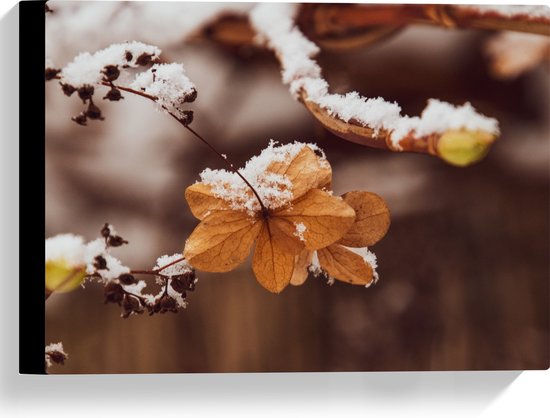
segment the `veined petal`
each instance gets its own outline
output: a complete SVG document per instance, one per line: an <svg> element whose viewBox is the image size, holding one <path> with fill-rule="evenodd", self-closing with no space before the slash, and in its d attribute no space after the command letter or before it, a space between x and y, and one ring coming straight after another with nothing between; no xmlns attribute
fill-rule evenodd
<svg viewBox="0 0 550 418"><path fill-rule="evenodd" d="M332 179L332 171L329 162L317 156L314 151L310 147L306 145L298 152L294 158L288 161L274 162L268 166L267 171L285 176L292 182L292 193L293 199L299 198L312 189L317 188L321 189L330 186Z"/></svg>
<svg viewBox="0 0 550 418"><path fill-rule="evenodd" d="M369 285L374 279L372 266L364 260L361 256L345 248L342 245L334 244L317 251L319 262L323 270L331 277L338 280L352 284L365 285Z"/></svg>
<svg viewBox="0 0 550 418"><path fill-rule="evenodd" d="M212 191L212 186L202 183L195 183L187 188L185 192L185 197L193 214L197 219L202 220L209 214L218 210L230 210L229 204L221 198L215 196Z"/></svg>
<svg viewBox="0 0 550 418"><path fill-rule="evenodd" d="M258 218L250 217L245 213L231 210L212 212L198 225L187 240L184 251L184 256L192 266L200 270L211 272L226 272L233 269L244 261L250 252L253 244L260 231L262 224Z"/></svg>
<svg viewBox="0 0 550 418"><path fill-rule="evenodd" d="M373 193L362 191L353 191L347 193L342 196L343 200L355 210L355 222L338 243L350 247L368 247L373 245L383 238L389 229L390 223L390 212L384 200L379 196Z"/></svg>
<svg viewBox="0 0 550 418"><path fill-rule="evenodd" d="M297 225L301 224L306 227L302 234L303 243L307 249L314 250L323 248L339 240L346 233L353 223L355 218L355 213L352 207L347 204L340 198L332 196L326 192L318 189L312 189L301 198L292 202L292 206L276 211L272 216L278 220L288 222L286 228L280 228L288 234L294 228L295 231ZM299 239L297 236L293 239Z"/></svg>
<svg viewBox="0 0 550 418"><path fill-rule="evenodd" d="M313 251L305 249L295 256L294 263L294 268L290 283L295 286L302 285L306 280L308 276L308 268L311 262L313 255Z"/></svg>
<svg viewBox="0 0 550 418"><path fill-rule="evenodd" d="M274 293L280 293L290 282L293 275L296 252L294 242L286 235L279 230L275 223L269 219L261 223L262 227L258 237L254 253L252 267L255 275L259 283L268 290Z"/></svg>

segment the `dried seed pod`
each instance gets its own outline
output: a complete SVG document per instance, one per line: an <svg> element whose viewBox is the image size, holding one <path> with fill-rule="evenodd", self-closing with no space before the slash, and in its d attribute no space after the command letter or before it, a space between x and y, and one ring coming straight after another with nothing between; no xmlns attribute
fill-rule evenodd
<svg viewBox="0 0 550 418"><path fill-rule="evenodd" d="M118 101L124 98L121 94L121 92L119 89L112 87L108 92L103 98L111 101Z"/></svg>
<svg viewBox="0 0 550 418"><path fill-rule="evenodd" d="M65 95L70 97L76 90L76 88L70 84L60 83L62 90Z"/></svg>
<svg viewBox="0 0 550 418"><path fill-rule="evenodd" d="M106 65L102 71L103 72L105 81L111 82L117 79L120 75L120 71L116 65Z"/></svg>
<svg viewBox="0 0 550 418"><path fill-rule="evenodd" d="M186 283L182 280L179 278L182 276L178 276L173 278L170 280L170 285L174 291L181 294L185 293L188 287Z"/></svg>
<svg viewBox="0 0 550 418"><path fill-rule="evenodd" d="M110 236L111 231L110 226L108 223L105 223L103 227L100 232L102 237L106 238Z"/></svg>
<svg viewBox="0 0 550 418"><path fill-rule="evenodd" d="M184 274L181 279L185 284L186 288L186 290L192 291L195 289L197 280L194 268L193 270Z"/></svg>
<svg viewBox="0 0 550 418"><path fill-rule="evenodd" d="M145 66L151 64L152 62L152 56L151 54L143 53L136 59L136 64L141 66Z"/></svg>
<svg viewBox="0 0 550 418"><path fill-rule="evenodd" d="M122 284L126 285L130 285L136 283L136 279L135 278L132 274L126 273L119 276L118 279Z"/></svg>
<svg viewBox="0 0 550 418"><path fill-rule="evenodd" d="M104 117L103 117L100 109L90 100L88 107L85 113L88 118L94 120L104 120Z"/></svg>
<svg viewBox="0 0 550 418"><path fill-rule="evenodd" d="M182 115L179 119L180 122L186 126L192 123L194 116L193 111L181 111Z"/></svg>
<svg viewBox="0 0 550 418"><path fill-rule="evenodd" d="M46 352L49 357L50 361L56 364L60 364L63 365L65 360L67 359L67 358L66 354L56 350L52 351Z"/></svg>
<svg viewBox="0 0 550 418"><path fill-rule="evenodd" d="M197 96L197 91L194 87L189 94L187 94L184 101L187 102L193 102L196 100Z"/></svg>
<svg viewBox="0 0 550 418"><path fill-rule="evenodd" d="M45 80L48 81L56 77L61 71L61 69L50 68L46 68L45 71Z"/></svg>
<svg viewBox="0 0 550 418"><path fill-rule="evenodd" d="M94 258L94 262L93 265L95 269L99 270L103 270L107 269L107 262L105 258L103 256L99 255Z"/></svg>
<svg viewBox="0 0 550 418"><path fill-rule="evenodd" d="M120 304L123 300L125 294L123 289L121 285L117 283L109 282L104 288L105 303L115 303Z"/></svg>
<svg viewBox="0 0 550 418"><path fill-rule="evenodd" d="M125 240L121 237L117 235L112 235L108 237L107 242L108 246L114 247L118 247L123 245L124 244L128 244L128 241Z"/></svg>
<svg viewBox="0 0 550 418"><path fill-rule="evenodd" d="M143 311L140 300L136 297L131 295L125 294L122 303L123 313L122 317L126 318L133 313L142 313Z"/></svg>
<svg viewBox="0 0 550 418"><path fill-rule="evenodd" d="M87 118L85 113L83 112L80 113L80 114L70 119L80 125L85 126L87 125Z"/></svg>
<svg viewBox="0 0 550 418"><path fill-rule="evenodd" d="M77 91L80 98L85 104L87 102L86 101L91 99L94 93L94 87L91 85L85 85L81 87L77 89Z"/></svg>
<svg viewBox="0 0 550 418"><path fill-rule="evenodd" d="M173 298L166 294L160 299L161 312L165 312L170 311L174 312L177 311L177 306L176 302Z"/></svg>

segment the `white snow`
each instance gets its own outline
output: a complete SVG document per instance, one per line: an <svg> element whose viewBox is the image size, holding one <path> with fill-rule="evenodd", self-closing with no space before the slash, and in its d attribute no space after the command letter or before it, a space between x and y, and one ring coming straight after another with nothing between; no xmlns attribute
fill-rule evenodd
<svg viewBox="0 0 550 418"><path fill-rule="evenodd" d="M51 352L56 351L62 353L66 356L68 355L64 352L64 350L62 342L57 342L59 343L51 343L45 347L45 351L47 352Z"/></svg>
<svg viewBox="0 0 550 418"><path fill-rule="evenodd" d="M177 292L169 285L168 288L167 292L169 296L173 298L176 302L177 306L184 309L187 308L188 304L187 300L183 298L181 294Z"/></svg>
<svg viewBox="0 0 550 418"><path fill-rule="evenodd" d="M192 36L203 27L223 15L243 15L252 7L253 3L181 2L117 2L57 1L50 1L50 7L56 11L47 15L46 34L46 51L57 61L67 54L71 54L84 48L95 50L109 44L113 40L138 39L147 43L169 47L178 47L188 38Z"/></svg>
<svg viewBox="0 0 550 418"><path fill-rule="evenodd" d="M291 161L306 145L315 151L319 150L316 144L295 142L278 146L276 142L271 140L268 147L263 150L260 155L252 157L239 172L247 179L257 192L266 208L273 209L283 206L292 200L291 182L286 176L273 173L267 171L268 166L275 162ZM214 195L227 201L232 209L247 211L251 216L260 210L259 202L251 190L237 174L223 169L219 170L207 169L200 173L201 182L212 186ZM324 153L319 160L325 162Z"/></svg>
<svg viewBox="0 0 550 418"><path fill-rule="evenodd" d="M318 257L317 251L314 251L312 257L308 271L314 275L316 277L324 273L323 272Z"/></svg>
<svg viewBox="0 0 550 418"><path fill-rule="evenodd" d="M500 32L488 40L485 49L491 60L491 65L497 76L507 78L513 78L535 67L543 61L547 57L550 50L550 39L546 36L534 34L515 32Z"/></svg>
<svg viewBox="0 0 550 418"><path fill-rule="evenodd" d="M147 284L144 280L140 280L135 283L128 285L121 285L124 290L134 295L140 296L144 298L147 304L153 304L155 301L155 296L151 294L143 293L143 290L146 288Z"/></svg>
<svg viewBox="0 0 550 418"><path fill-rule="evenodd" d="M295 223L295 229L294 236L297 236L301 241L305 241L304 232L305 234L306 229L306 225L302 223Z"/></svg>
<svg viewBox="0 0 550 418"><path fill-rule="evenodd" d="M124 265L116 258L109 254L104 239L99 238L90 242L86 245L85 255L86 269L87 274L91 275L95 272L99 273L103 281L108 282L117 278L123 274L130 273L130 268ZM97 270L94 264L96 256L102 256L105 260L107 265L107 269Z"/></svg>
<svg viewBox="0 0 550 418"><path fill-rule="evenodd" d="M85 252L86 248L82 237L71 234L60 234L45 240L45 261L62 261L73 267L80 266L85 264Z"/></svg>
<svg viewBox="0 0 550 418"><path fill-rule="evenodd" d="M288 84L291 92L296 97L303 91L307 96L307 100L317 104L332 116L347 122L352 121L360 125L372 128L376 131L383 129L392 133L390 138L394 149L401 150L400 141L409 134L419 137L453 129L484 130L497 135L499 131L497 120L478 114L469 103L457 107L431 98L421 117L412 117L401 115L401 108L398 104L388 102L381 98L366 98L354 91L345 95L329 93L329 85L321 76L321 67L312 59L319 51L318 47L306 38L295 25L294 20L298 8L296 4L274 3L264 3L256 6L250 13L250 20L258 35L258 41L263 42L277 54L282 66L282 78L284 83Z"/></svg>
<svg viewBox="0 0 550 418"><path fill-rule="evenodd" d="M192 272L192 268L186 260L182 260L168 267L164 268L163 267L178 260L182 258L182 253L177 253L170 256L168 255L164 255L158 258L155 265L154 270L158 270L162 269L161 274L167 276L175 276L184 274Z"/></svg>
<svg viewBox="0 0 550 418"><path fill-rule="evenodd" d="M120 44L114 44L93 54L87 52L83 52L76 56L73 61L68 64L62 69L61 76L61 82L72 85L77 88L86 85L99 85L104 77L102 72L105 67L109 65L117 66L122 71L124 65L133 68L138 67L137 60L143 54L151 55L152 59L156 59L160 55L161 51L158 47L149 45L139 42L134 41ZM126 53L132 54L130 60L126 59L131 56Z"/></svg>
<svg viewBox="0 0 550 418"><path fill-rule="evenodd" d="M50 353L57 352L61 353L65 358L66 360L69 356L68 355L64 350L62 342L57 342L59 343L50 343L49 345L45 346L45 362L47 367L51 367L52 366L52 362L49 355Z"/></svg>
<svg viewBox="0 0 550 418"><path fill-rule="evenodd" d="M373 281L365 286L368 287L373 283L377 283L379 279L379 276L376 270L377 266L377 256L366 247L358 248L343 246L347 249L362 257L365 262L371 266L373 273Z"/></svg>
<svg viewBox="0 0 550 418"><path fill-rule="evenodd" d="M71 234L62 234L46 240L46 262L51 261L63 261L72 266L86 266L86 273L90 275L96 272L94 261L97 256L101 256L105 258L107 266L107 270L101 270L97 271L102 276L103 281L109 281L117 278L122 274L131 272L129 268L125 266L117 259L108 253L104 239L100 238L85 244L82 237Z"/></svg>
<svg viewBox="0 0 550 418"><path fill-rule="evenodd" d="M186 75L183 65L178 63L172 63L170 64L156 64L146 71L137 75L130 87L134 89L142 91L157 98L157 102L161 108L172 113L181 118L183 116L180 107L195 90L195 86Z"/></svg>
<svg viewBox="0 0 550 418"><path fill-rule="evenodd" d="M550 7L541 5L460 5L459 8L470 9L482 14L495 14L510 18L521 16L526 16L530 18L537 18L550 19Z"/></svg>
<svg viewBox="0 0 550 418"><path fill-rule="evenodd" d="M45 66L46 70L48 68L55 68L54 65L53 61L48 57L46 57L45 60Z"/></svg>

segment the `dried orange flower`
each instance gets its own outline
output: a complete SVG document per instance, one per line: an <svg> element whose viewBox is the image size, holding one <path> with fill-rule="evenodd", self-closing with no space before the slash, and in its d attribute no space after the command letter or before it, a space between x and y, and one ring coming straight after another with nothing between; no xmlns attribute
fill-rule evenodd
<svg viewBox="0 0 550 418"><path fill-rule="evenodd" d="M369 286L379 278L374 269L376 265L376 256L366 248L376 243L384 237L390 225L390 215L385 201L376 194L362 191L353 191L342 195L343 200L353 208L356 214L355 222L339 241L315 252L304 250L296 257L294 273L290 283L294 285L302 285L308 277L308 271L316 275L323 274L328 276L330 280L335 279L349 283Z"/></svg>
<svg viewBox="0 0 550 418"><path fill-rule="evenodd" d="M269 291L280 293L303 266L296 261L303 255L327 248L345 238L353 240L353 234L347 234L356 219L353 200L334 196L328 190L331 184L332 172L330 166L321 150L314 144L295 143L279 146L272 142L259 156L252 158L240 172L249 182L255 192L235 173L222 170L206 170L201 173L201 181L187 188L185 195L193 214L201 221L186 242L184 255L191 265L200 270L214 272L224 272L232 270L245 260L256 241L252 265L254 273L259 283ZM358 218L356 223L363 222Z"/></svg>

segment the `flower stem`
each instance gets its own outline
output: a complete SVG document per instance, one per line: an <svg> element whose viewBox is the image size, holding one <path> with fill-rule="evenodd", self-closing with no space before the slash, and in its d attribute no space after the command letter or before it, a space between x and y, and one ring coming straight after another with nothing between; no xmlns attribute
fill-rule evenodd
<svg viewBox="0 0 550 418"><path fill-rule="evenodd" d="M251 184L229 160L226 156L219 152L212 144L190 127L173 113L163 106L163 109L173 118L202 142L209 147L211 151L212 151L227 164L230 170L237 174L251 190L260 204L262 214L266 215L268 211L256 190ZM134 89L109 82L104 81L100 83L104 86L118 89L132 94L137 95L152 101L157 102L158 98L157 97ZM57 76L53 79L60 79L61 77Z"/></svg>

